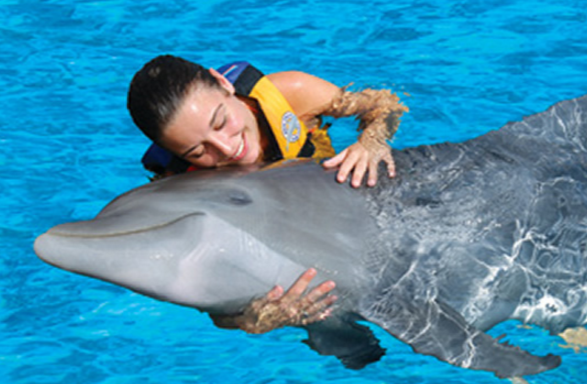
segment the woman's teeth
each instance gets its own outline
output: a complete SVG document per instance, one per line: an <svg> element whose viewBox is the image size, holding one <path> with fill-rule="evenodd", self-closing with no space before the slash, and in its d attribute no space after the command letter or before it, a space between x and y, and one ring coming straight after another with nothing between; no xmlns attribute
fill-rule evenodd
<svg viewBox="0 0 587 384"><path fill-rule="evenodd" d="M239 158L242 153L245 146L244 139L241 142L237 151L231 158L231 160L234 160Z"/></svg>

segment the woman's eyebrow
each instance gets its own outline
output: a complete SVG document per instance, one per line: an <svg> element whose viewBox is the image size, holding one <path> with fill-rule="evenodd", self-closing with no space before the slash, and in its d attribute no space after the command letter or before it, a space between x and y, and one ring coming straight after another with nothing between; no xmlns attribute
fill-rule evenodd
<svg viewBox="0 0 587 384"><path fill-rule="evenodd" d="M214 111L212 116L211 117L209 124L209 126L213 128L214 126L215 121L217 117L219 111L223 105L224 104L219 104Z"/></svg>

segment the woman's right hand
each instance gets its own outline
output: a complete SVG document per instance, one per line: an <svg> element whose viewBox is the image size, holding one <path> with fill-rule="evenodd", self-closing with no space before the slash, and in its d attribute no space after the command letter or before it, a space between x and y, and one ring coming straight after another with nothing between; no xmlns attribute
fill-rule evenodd
<svg viewBox="0 0 587 384"><path fill-rule="evenodd" d="M314 268L310 268L302 274L294 284L284 294L284 289L280 286L276 286L264 297L251 302L242 315L235 319L239 328L249 333L265 333L284 326L300 326L323 320L329 316L332 310L331 306L337 300L336 296L328 294L336 287L333 281L324 282L305 294L304 293L317 272Z"/></svg>

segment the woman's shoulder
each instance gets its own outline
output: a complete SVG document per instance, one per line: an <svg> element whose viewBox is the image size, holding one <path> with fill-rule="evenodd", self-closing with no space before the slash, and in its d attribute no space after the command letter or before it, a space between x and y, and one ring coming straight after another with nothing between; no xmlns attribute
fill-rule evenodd
<svg viewBox="0 0 587 384"><path fill-rule="evenodd" d="M329 82L316 76L300 71L285 71L269 74L267 77L285 97L298 116L310 113L320 107L331 102L334 97L340 92L340 88Z"/></svg>

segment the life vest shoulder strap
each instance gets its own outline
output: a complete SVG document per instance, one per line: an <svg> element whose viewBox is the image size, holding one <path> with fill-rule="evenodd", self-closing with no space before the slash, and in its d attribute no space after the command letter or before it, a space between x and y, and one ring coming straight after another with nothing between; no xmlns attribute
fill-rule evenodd
<svg viewBox="0 0 587 384"><path fill-rule="evenodd" d="M249 96L257 101L270 127L273 139L277 145L282 158L289 159L298 157L307 140L307 129L302 121L294 114L293 109L285 97L267 77L261 77L254 86L249 95Z"/></svg>
<svg viewBox="0 0 587 384"><path fill-rule="evenodd" d="M250 94L253 88L258 81L265 76L263 73L246 61L240 61L224 65L216 70L234 85L236 94L247 96Z"/></svg>

